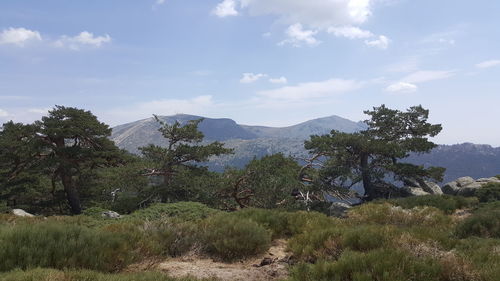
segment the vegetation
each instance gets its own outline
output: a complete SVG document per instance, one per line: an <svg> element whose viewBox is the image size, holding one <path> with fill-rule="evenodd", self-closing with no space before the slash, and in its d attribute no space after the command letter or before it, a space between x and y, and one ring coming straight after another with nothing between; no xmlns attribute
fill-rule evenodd
<svg viewBox="0 0 500 281"><path fill-rule="evenodd" d="M231 216L223 215L218 215L206 220L203 225L203 231L202 238L208 253L225 261L232 261L261 253L268 249L271 239L271 234L266 229L255 222Z"/></svg>
<svg viewBox="0 0 500 281"><path fill-rule="evenodd" d="M472 197L466 198L467 197L444 195L426 195L424 196L410 197L387 200L383 200L379 202L388 202L394 205L402 207L406 209L411 209L416 207L429 206L437 208L443 211L448 214L450 214L459 209L470 208L476 206L478 202L476 198Z"/></svg>
<svg viewBox="0 0 500 281"><path fill-rule="evenodd" d="M398 198L400 184L420 184L427 180L440 180L443 169L414 166L403 162L408 153L424 153L435 146L427 138L438 134L442 127L427 123L428 111L418 106L403 112L381 106L366 112L371 118L366 131L350 134L335 132L325 136L312 136L305 146L317 155L306 161L303 168L294 159L278 154L252 160L242 171L230 168L221 173L210 172L201 165L212 156L231 152L218 142L206 144L197 128L201 121L167 124L157 118L168 147L152 145L142 148L143 156L133 156L118 150L107 138L111 131L88 111L57 106L48 116L32 124L5 123L0 133L0 211L23 207L30 211L48 216L22 217L0 213L0 280L100 280L104 281L151 280L195 280L191 278L174 279L148 269L138 274L124 274L135 269L129 265L141 267L174 257L209 258L224 262L234 262L263 257L270 246L286 242L290 273L288 280L431 280L448 281L463 280L496 281L500 273L500 188L498 184L484 185L471 197L433 195ZM363 184L366 194L361 204L348 210L342 218L328 217L331 196L348 197L354 194L347 188L357 183ZM106 218L101 215L108 210L120 211L121 219Z"/></svg>
<svg viewBox="0 0 500 281"><path fill-rule="evenodd" d="M400 161L414 153L425 153L437 146L427 139L435 136L442 130L441 125L433 125L427 122L429 111L420 106L411 107L405 112L389 109L383 105L372 110L364 112L372 118L365 121L368 126L366 130L355 133L344 133L333 130L330 135L318 136L311 136L310 140L305 142L305 147L313 156L311 160L311 167L314 167L313 162L326 158L314 180L315 185L321 190L338 192L349 188L358 183L362 183L365 191L363 199L368 201L378 198L386 198L400 192L396 185L387 180L390 176L394 181L405 183L422 182L426 180L433 180L442 181L444 168L418 166Z"/></svg>

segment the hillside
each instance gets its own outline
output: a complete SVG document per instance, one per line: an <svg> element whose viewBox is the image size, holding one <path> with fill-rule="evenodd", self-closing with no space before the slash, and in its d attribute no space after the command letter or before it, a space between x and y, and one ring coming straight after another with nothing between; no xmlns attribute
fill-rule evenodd
<svg viewBox="0 0 500 281"><path fill-rule="evenodd" d="M183 124L190 120L204 118L199 127L200 131L204 133L206 141L222 141L229 147L235 150L234 154L215 158L208 164L211 169L221 172L226 166L242 167L255 157L259 158L265 155L282 152L286 155L301 157L308 156L303 147L304 141L314 134L320 135L329 133L333 129L345 132L355 132L365 128L364 123L351 121L337 116L333 116L311 120L295 125L287 127L272 127L241 125L230 119L225 118L221 119L206 118L198 116L180 114L172 116L160 116L159 118L168 123L178 121ZM408 162L430 166L439 166L447 168L444 183L465 175L469 175L475 178L494 176L500 172L500 148L495 148L488 145L479 145L467 143L452 145L441 145L428 154L410 156ZM120 147L134 153L138 153L138 147L150 144L164 145L166 142L158 131L159 125L152 117L113 128L112 140Z"/></svg>

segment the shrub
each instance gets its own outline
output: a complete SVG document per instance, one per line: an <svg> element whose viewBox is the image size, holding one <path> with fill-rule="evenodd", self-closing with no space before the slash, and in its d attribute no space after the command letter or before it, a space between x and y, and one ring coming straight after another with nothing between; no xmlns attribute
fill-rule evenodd
<svg viewBox="0 0 500 281"><path fill-rule="evenodd" d="M201 220L215 214L220 211L210 208L203 204L195 202L179 202L177 203L161 203L155 204L149 207L135 212L128 216L128 217L132 219L149 220L155 220L167 217L174 218L183 221L192 221Z"/></svg>
<svg viewBox="0 0 500 281"><path fill-rule="evenodd" d="M458 237L463 238L474 236L489 238L500 238L500 210L499 209L486 212L478 212L469 217L460 223L456 228L456 233Z"/></svg>
<svg viewBox="0 0 500 281"><path fill-rule="evenodd" d="M199 243L200 236L198 232L198 224L191 222L185 222L177 223L167 220L159 222L145 224L145 232L144 239L153 240L156 248L156 253L166 256L171 256L173 257L182 255L197 247Z"/></svg>
<svg viewBox="0 0 500 281"><path fill-rule="evenodd" d="M472 197L468 198L460 196L442 195L427 195L423 196L415 196L403 198L387 200L384 201L406 209L411 209L417 207L427 206L436 208L448 214L452 214L455 210L465 208L469 208L477 205L477 199Z"/></svg>
<svg viewBox="0 0 500 281"><path fill-rule="evenodd" d="M81 268L105 271L112 271L122 268L132 260L127 241L122 235L109 233L75 225L68 225L49 223L42 223L33 225L22 225L3 229L0 235L0 272L19 268L24 269L36 267L67 268Z"/></svg>
<svg viewBox="0 0 500 281"><path fill-rule="evenodd" d="M306 232L307 231L311 231L323 229L330 225L341 225L342 223L340 219L331 218L322 213L312 212L299 211L288 214L288 230L291 235L294 235Z"/></svg>
<svg viewBox="0 0 500 281"><path fill-rule="evenodd" d="M479 189L475 192L475 196L479 199L480 202L488 202L499 201L500 199L500 183L490 183L485 185Z"/></svg>
<svg viewBox="0 0 500 281"><path fill-rule="evenodd" d="M418 207L409 210L393 206L387 203L380 204L374 203L368 203L351 209L348 214L350 220L355 223L384 224L402 226L411 226L415 225L445 228L449 227L451 223L451 219L436 208L430 207Z"/></svg>
<svg viewBox="0 0 500 281"><path fill-rule="evenodd" d="M205 251L210 255L225 261L232 261L244 258L261 253L268 249L271 241L271 233L263 227L253 221L247 219L243 219L226 214L220 214L206 219L203 223L202 239L205 245Z"/></svg>
<svg viewBox="0 0 500 281"><path fill-rule="evenodd" d="M294 214L283 211L278 210L258 209L250 208L248 209L244 209L237 212L233 213L233 215L242 219L248 219L253 221L264 227L272 232L273 239L276 238L288 236L292 234L290 228L289 221L289 217Z"/></svg>
<svg viewBox="0 0 500 281"><path fill-rule="evenodd" d="M343 229L330 226L324 226L323 229L316 229L312 231L307 231L301 234L295 236L289 241L288 246L289 250L292 251L293 255L300 260L308 262L314 262L319 259L328 260L335 260L339 258L342 252L342 247L341 236Z"/></svg>
<svg viewBox="0 0 500 281"><path fill-rule="evenodd" d="M366 253L346 251L337 262L332 262L322 261L310 265L306 264L302 264L292 269L290 281L346 281L350 280L363 281L375 280L382 281L433 280L439 280L440 269L440 265L429 259L418 259L401 251L390 249L379 249Z"/></svg>
<svg viewBox="0 0 500 281"><path fill-rule="evenodd" d="M348 248L357 251L367 251L379 248L385 246L386 242L391 239L395 232L393 228L387 226L367 225L362 225L360 226L355 226L346 230L342 237L342 244L344 248Z"/></svg>
<svg viewBox="0 0 500 281"><path fill-rule="evenodd" d="M498 265L500 261L500 256L499 241L496 239L488 239L473 237L458 241L461 242L457 245L456 250L461 256L465 257L478 269L479 273L484 281L496 281L500 275L500 268Z"/></svg>
<svg viewBox="0 0 500 281"><path fill-rule="evenodd" d="M163 273L149 272L144 272L132 274L105 274L92 271L83 270L81 271L60 271L52 269L35 269L27 271L16 271L0 274L0 280L11 281L195 281L200 280L193 278L175 278L169 277ZM216 281L216 279L202 279L206 281Z"/></svg>

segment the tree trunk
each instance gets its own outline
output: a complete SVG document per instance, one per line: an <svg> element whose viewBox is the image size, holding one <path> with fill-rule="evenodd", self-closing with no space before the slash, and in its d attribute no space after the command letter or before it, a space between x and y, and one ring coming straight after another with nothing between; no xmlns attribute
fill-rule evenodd
<svg viewBox="0 0 500 281"><path fill-rule="evenodd" d="M62 182L67 198L68 202L70 206L72 214L76 215L81 214L81 207L79 195L72 178L71 175L68 175L64 173L62 174L61 175Z"/></svg>
<svg viewBox="0 0 500 281"><path fill-rule="evenodd" d="M365 201L370 201L374 199L375 199L375 191L372 183L371 178L369 167L369 156L370 155L362 153L360 161L361 169L363 185L365 193L364 198Z"/></svg>

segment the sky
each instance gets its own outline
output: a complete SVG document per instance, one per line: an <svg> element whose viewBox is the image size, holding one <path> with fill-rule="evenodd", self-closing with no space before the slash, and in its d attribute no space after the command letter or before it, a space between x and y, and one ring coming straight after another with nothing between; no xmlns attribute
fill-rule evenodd
<svg viewBox="0 0 500 281"><path fill-rule="evenodd" d="M56 105L70 106L90 110L102 121L113 126L157 115L192 114L215 118L230 118L241 124L276 126L287 126L315 118L336 115L356 121L365 120L364 111L383 104L391 108L403 110L418 104L430 110L430 122L443 124L443 132L433 140L438 143L449 144L468 142L500 146L500 1L484 0L144 0L1 0L0 5L0 121L31 122L40 118Z"/></svg>

